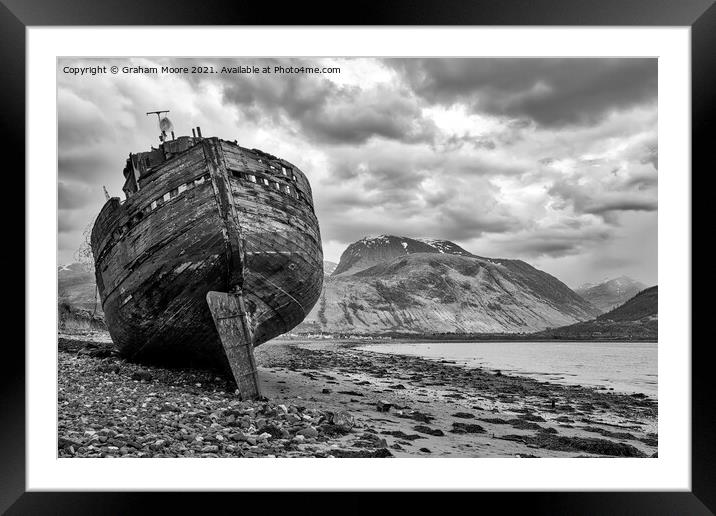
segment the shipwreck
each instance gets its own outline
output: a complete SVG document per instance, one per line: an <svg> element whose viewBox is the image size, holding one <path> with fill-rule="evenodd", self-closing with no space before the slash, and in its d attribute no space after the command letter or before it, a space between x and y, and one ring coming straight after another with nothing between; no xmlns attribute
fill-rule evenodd
<svg viewBox="0 0 716 516"><path fill-rule="evenodd" d="M214 137L203 137L200 128L192 129L192 136L176 136L165 111L156 111L160 128L160 144L145 152L131 153L123 170L125 201L117 197L108 198L93 226L91 241L98 290L110 335L122 354L134 361L178 366L219 367L232 374L242 399L260 397L254 347L292 329L304 319L319 298L323 281L322 248L318 222L314 210L311 187L304 173L291 163L257 149L251 149Z"/></svg>

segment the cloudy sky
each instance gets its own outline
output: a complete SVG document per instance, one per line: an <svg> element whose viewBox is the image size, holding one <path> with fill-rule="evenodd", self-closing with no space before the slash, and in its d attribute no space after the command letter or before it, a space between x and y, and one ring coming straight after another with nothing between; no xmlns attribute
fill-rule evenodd
<svg viewBox="0 0 716 516"><path fill-rule="evenodd" d="M59 262L71 263L87 229L104 203L103 185L113 196L122 196L122 169L129 152L142 151L157 143L156 117L146 117L147 110L169 109L177 134L190 134L192 127L201 126L204 136L218 136L283 157L304 171L311 182L327 260L337 261L348 244L367 235L389 234L450 239L482 257L520 258L552 274L572 286L625 274L651 285L657 282L657 63L655 59L192 59L140 59L67 59L58 61L58 140ZM114 65L121 66L283 66L340 67L340 74L113 74L79 76L63 73L64 66Z"/></svg>

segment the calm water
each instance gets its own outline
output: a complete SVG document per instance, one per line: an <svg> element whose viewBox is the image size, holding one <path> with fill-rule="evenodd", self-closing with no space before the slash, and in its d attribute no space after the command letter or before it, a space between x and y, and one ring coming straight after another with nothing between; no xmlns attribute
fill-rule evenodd
<svg viewBox="0 0 716 516"><path fill-rule="evenodd" d="M553 342L440 342L436 343L379 343L362 346L365 350L385 353L416 356L437 360L447 359L468 367L479 367L536 378L544 381L612 388L618 392L639 392L657 397L657 343Z"/></svg>

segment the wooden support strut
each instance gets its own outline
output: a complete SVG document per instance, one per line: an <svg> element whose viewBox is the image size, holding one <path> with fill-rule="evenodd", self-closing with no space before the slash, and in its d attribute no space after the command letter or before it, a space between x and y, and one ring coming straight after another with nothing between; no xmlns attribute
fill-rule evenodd
<svg viewBox="0 0 716 516"><path fill-rule="evenodd" d="M228 293L211 291L207 293L206 299L238 389L242 400L253 399L260 397L260 391L257 367L255 362L252 330L245 308L243 296L240 292L236 293Z"/></svg>

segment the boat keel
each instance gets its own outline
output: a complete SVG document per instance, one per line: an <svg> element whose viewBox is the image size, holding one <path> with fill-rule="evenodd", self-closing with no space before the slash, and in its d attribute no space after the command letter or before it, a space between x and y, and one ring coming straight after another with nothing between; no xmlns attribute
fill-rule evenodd
<svg viewBox="0 0 716 516"><path fill-rule="evenodd" d="M228 293L211 291L207 293L206 299L238 389L242 400L255 399L260 397L258 374L254 356L253 333L246 312L243 297L240 293Z"/></svg>

